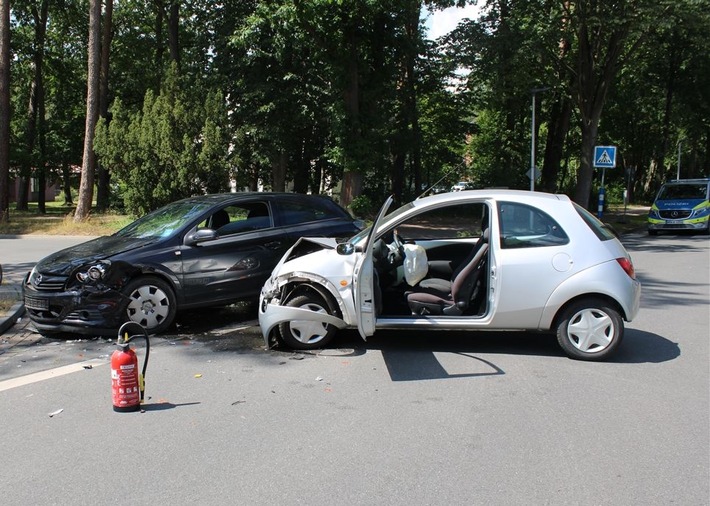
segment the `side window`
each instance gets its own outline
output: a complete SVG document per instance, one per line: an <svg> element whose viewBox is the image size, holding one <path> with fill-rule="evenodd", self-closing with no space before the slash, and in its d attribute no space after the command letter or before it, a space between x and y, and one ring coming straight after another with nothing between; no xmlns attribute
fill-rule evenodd
<svg viewBox="0 0 710 506"><path fill-rule="evenodd" d="M556 221L547 214L536 208L524 204L501 202L498 208L500 227L500 240L502 248L521 248L560 245L568 243L568 237Z"/></svg>
<svg viewBox="0 0 710 506"><path fill-rule="evenodd" d="M488 226L487 220L486 205L481 202L475 203L452 205L427 211L414 216L398 226L397 231L403 240L424 240L451 239L473 237L478 237L482 234L482 230Z"/></svg>
<svg viewBox="0 0 710 506"><path fill-rule="evenodd" d="M343 214L335 213L334 210L327 207L325 202L322 203L317 201L301 202L293 200L284 200L278 203L282 214L282 225L292 225L328 219L338 218L342 218Z"/></svg>
<svg viewBox="0 0 710 506"><path fill-rule="evenodd" d="M220 236L225 236L240 233L270 228L272 225L271 215L267 204L262 202L251 202L253 203L235 204L231 205L217 211L199 226L211 228L217 231Z"/></svg>

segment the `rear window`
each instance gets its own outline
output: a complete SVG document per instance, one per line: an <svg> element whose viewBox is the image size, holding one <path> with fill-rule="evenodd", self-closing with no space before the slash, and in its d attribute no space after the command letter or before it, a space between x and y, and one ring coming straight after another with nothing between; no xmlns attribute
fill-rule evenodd
<svg viewBox="0 0 710 506"><path fill-rule="evenodd" d="M604 241L616 238L616 236L612 230L584 208L575 203L573 203L575 209L583 220L600 240Z"/></svg>
<svg viewBox="0 0 710 506"><path fill-rule="evenodd" d="M562 245L569 242L568 236L557 222L550 216L539 209L525 204L508 202L500 202L498 208L500 228L500 239L501 247L505 249L556 246Z"/></svg>
<svg viewBox="0 0 710 506"><path fill-rule="evenodd" d="M279 204L282 214L282 225L292 225L322 220L351 217L345 211L336 204L326 199L313 198L306 201L288 200L281 200Z"/></svg>

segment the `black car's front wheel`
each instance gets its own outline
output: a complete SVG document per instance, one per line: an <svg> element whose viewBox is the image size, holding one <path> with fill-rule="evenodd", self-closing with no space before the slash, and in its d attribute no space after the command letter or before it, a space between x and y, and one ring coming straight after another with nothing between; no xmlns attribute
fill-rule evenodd
<svg viewBox="0 0 710 506"><path fill-rule="evenodd" d="M171 286L165 281L156 277L141 277L133 280L127 284L124 290L124 295L128 298L125 307L125 321L133 321L144 327L148 332L153 334L165 331L172 323L176 314L176 299Z"/></svg>
<svg viewBox="0 0 710 506"><path fill-rule="evenodd" d="M592 361L604 360L614 353L621 342L624 331L624 326L622 318L618 311L610 304L600 299L590 298L573 303L565 309L558 321L557 332L558 343L569 357L576 359Z"/></svg>
<svg viewBox="0 0 710 506"><path fill-rule="evenodd" d="M282 323L279 327L279 331L284 344L293 349L299 349L303 350L320 348L328 344L334 337L337 329L332 325L315 320L303 319L305 320L294 320ZM287 304L287 306L307 309L316 313L321 313L334 314L333 309L329 305L322 297L314 295L299 295L290 300Z"/></svg>

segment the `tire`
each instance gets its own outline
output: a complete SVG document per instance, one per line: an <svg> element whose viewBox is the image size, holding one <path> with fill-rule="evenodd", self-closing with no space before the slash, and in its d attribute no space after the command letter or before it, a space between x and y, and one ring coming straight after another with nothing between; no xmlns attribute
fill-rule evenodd
<svg viewBox="0 0 710 506"><path fill-rule="evenodd" d="M648 230L648 234L651 236L656 236L658 235L658 231L654 230Z"/></svg>
<svg viewBox="0 0 710 506"><path fill-rule="evenodd" d="M332 325L315 321L301 320L295 320L279 324L279 331L284 344L293 349L307 350L320 348L325 346L330 343L336 334L337 328ZM319 296L315 295L299 295L290 300L286 305L290 307L296 307L309 309L315 312L321 313L336 314L332 307Z"/></svg>
<svg viewBox="0 0 710 506"><path fill-rule="evenodd" d="M608 358L615 352L622 340L624 332L624 326L622 318L617 310L601 299L585 299L574 303L564 309L558 321L557 332L557 340L562 349L570 358L589 361L600 361Z"/></svg>
<svg viewBox="0 0 710 506"><path fill-rule="evenodd" d="M124 309L124 321L133 321L141 325L151 334L158 334L168 329L173 322L176 314L176 298L171 286L165 281L156 277L141 277L133 280L127 284L123 292L128 299Z"/></svg>

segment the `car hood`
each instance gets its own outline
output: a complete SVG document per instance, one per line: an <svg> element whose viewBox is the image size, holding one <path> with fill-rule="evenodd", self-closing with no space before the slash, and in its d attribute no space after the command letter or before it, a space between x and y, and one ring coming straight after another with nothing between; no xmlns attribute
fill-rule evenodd
<svg viewBox="0 0 710 506"><path fill-rule="evenodd" d="M56 252L44 258L37 263L36 269L41 272L62 275L69 275L77 268L85 264L109 258L118 254L142 247L154 241L154 239L144 239L130 238L112 235L113 236L103 236Z"/></svg>
<svg viewBox="0 0 710 506"><path fill-rule="evenodd" d="M317 274L326 277L333 275L342 275L352 270L352 258L356 255L342 255L336 252L337 242L334 238L301 238L285 255L273 271L272 276L276 277L296 272L304 272Z"/></svg>

